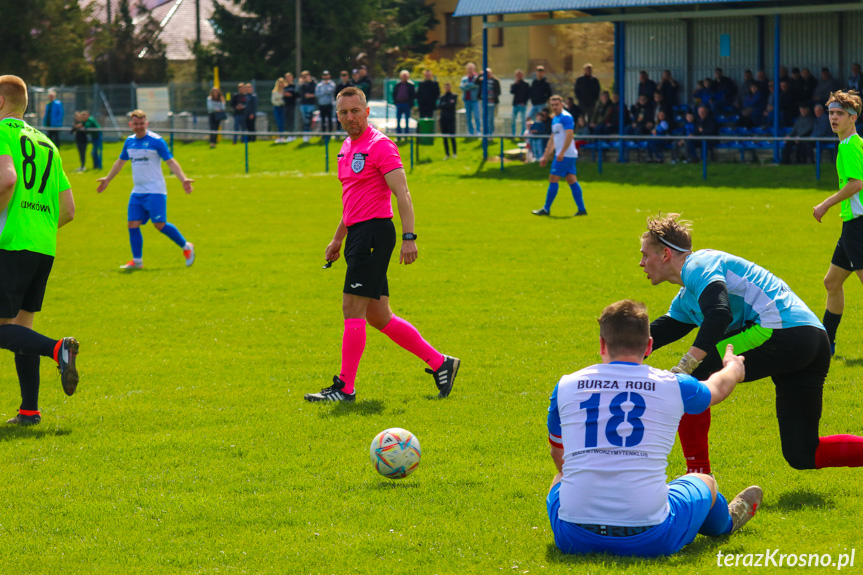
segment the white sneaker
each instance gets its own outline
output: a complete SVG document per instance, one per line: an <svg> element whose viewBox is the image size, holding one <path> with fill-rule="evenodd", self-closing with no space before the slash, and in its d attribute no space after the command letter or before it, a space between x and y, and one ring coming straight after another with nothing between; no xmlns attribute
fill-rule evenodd
<svg viewBox="0 0 863 575"><path fill-rule="evenodd" d="M458 159L458 156L455 154L454 154L450 157L453 159Z"/></svg>
<svg viewBox="0 0 863 575"><path fill-rule="evenodd" d="M303 138L303 142L308 142L310 141L310 137L308 136L304 136Z"/></svg>
<svg viewBox="0 0 863 575"><path fill-rule="evenodd" d="M139 270L143 268L143 262L137 262L136 263L134 259L129 261L125 264L120 266L120 271L130 271Z"/></svg>
<svg viewBox="0 0 863 575"><path fill-rule="evenodd" d="M443 160L446 161L449 159L449 156L444 156Z"/></svg>
<svg viewBox="0 0 863 575"><path fill-rule="evenodd" d="M195 260L195 253L193 243L187 242L185 248L184 246L183 254L185 258L186 267L191 267Z"/></svg>

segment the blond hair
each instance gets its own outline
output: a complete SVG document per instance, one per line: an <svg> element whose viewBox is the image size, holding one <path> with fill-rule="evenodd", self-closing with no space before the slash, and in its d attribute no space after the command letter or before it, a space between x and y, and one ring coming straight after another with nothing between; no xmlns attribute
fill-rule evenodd
<svg viewBox="0 0 863 575"><path fill-rule="evenodd" d="M691 232L692 222L680 219L680 214L672 213L663 215L660 211L659 215L647 217L647 231L642 234L642 240L649 240L658 245L662 245L683 253L691 251L692 247Z"/></svg>
<svg viewBox="0 0 863 575"><path fill-rule="evenodd" d="M147 119L146 113L142 110L140 109L136 109L129 113L130 120L132 118L138 118Z"/></svg>
<svg viewBox="0 0 863 575"><path fill-rule="evenodd" d="M835 102L841 105L845 109L853 109L859 117L863 108L863 101L862 101L859 93L855 90L843 91L839 90L832 93L831 94L827 102L828 110L830 104Z"/></svg>
<svg viewBox="0 0 863 575"><path fill-rule="evenodd" d="M0 94L5 100L10 111L19 111L23 114L27 107L28 101L27 87L24 81L20 77L12 75L2 75L0 78Z"/></svg>
<svg viewBox="0 0 863 575"><path fill-rule="evenodd" d="M344 97L357 97L362 101L363 106L367 106L367 100L364 92L358 88L351 86L344 89L338 93L336 97L337 101Z"/></svg>

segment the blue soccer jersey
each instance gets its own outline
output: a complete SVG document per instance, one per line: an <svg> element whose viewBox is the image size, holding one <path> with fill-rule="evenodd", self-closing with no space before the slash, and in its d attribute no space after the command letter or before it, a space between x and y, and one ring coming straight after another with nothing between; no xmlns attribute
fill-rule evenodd
<svg viewBox="0 0 863 575"><path fill-rule="evenodd" d="M668 315L677 321L701 326L704 318L698 300L706 287L714 282L720 281L726 283L733 320L727 329L727 333L738 331L753 323L768 329L779 329L803 326L823 327L816 316L785 282L760 266L736 256L721 251L705 249L694 252L686 260L681 271L682 287L671 303Z"/></svg>
<svg viewBox="0 0 863 575"><path fill-rule="evenodd" d="M701 413L710 405L711 393L706 386L690 375L677 375L642 364L614 362L591 366L561 378L551 397L548 418L549 441L553 446L563 449L563 477L560 492L559 518L567 522L623 526L644 526L661 524L669 514L668 488L666 481L667 458L673 446L680 419L684 413Z"/></svg>
<svg viewBox="0 0 863 575"><path fill-rule="evenodd" d="M551 124L555 150L555 158L560 154L565 142L566 137L565 130L574 130L574 120L571 114L564 109L560 114L554 117ZM564 158L577 158L578 154L574 142L574 136L564 153Z"/></svg>
<svg viewBox="0 0 863 575"><path fill-rule="evenodd" d="M154 132L148 131L142 139L132 135L125 140L120 159L126 161L131 161L132 167L133 185L132 194L167 194L166 182L161 167L161 160L167 161L173 157L164 139Z"/></svg>

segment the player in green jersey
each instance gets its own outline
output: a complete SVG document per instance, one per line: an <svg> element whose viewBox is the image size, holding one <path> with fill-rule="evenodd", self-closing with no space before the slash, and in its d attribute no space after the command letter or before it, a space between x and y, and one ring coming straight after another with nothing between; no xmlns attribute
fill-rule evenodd
<svg viewBox="0 0 863 575"><path fill-rule="evenodd" d="M23 400L17 415L6 422L14 424L35 424L42 421L38 406L40 356L50 357L58 363L63 389L68 396L74 393L78 383L76 361L79 345L75 338L51 339L32 330L34 316L41 308L46 286L56 251L57 230L74 218L74 202L72 192L56 147L46 136L23 121L28 99L26 84L18 76L4 75L0 77L0 348L13 352Z"/></svg>
<svg viewBox="0 0 863 575"><path fill-rule="evenodd" d="M840 204L840 216L843 220L842 231L833 254L830 266L824 280L827 296L826 308L822 323L827 330L832 354L835 350L835 337L845 305L843 284L853 272L863 281L863 212L862 194L863 188L863 139L857 134L855 124L863 108L863 102L856 91L835 91L829 98L827 105L830 124L840 141L837 154L837 169L839 180L839 191L814 207L813 214L818 223L832 206Z"/></svg>

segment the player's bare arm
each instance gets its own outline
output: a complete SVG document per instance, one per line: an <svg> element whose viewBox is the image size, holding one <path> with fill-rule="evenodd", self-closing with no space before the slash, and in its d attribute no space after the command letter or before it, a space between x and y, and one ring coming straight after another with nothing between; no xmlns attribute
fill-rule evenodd
<svg viewBox="0 0 863 575"><path fill-rule="evenodd" d="M73 220L75 211L75 207L74 200L71 188L67 189L59 194L59 207L58 228L62 227Z"/></svg>
<svg viewBox="0 0 863 575"><path fill-rule="evenodd" d="M549 137L547 141L547 145L542 157L539 161L541 167L545 167L546 164L549 158L553 156L554 150L553 138Z"/></svg>
<svg viewBox="0 0 863 575"><path fill-rule="evenodd" d="M813 208L813 217L820 223L823 217L832 206L839 204L843 201L850 198L856 194L860 193L863 188L863 180L849 179L847 183L838 191Z"/></svg>
<svg viewBox="0 0 863 575"><path fill-rule="evenodd" d="M563 462L564 449L550 445L550 454L553 461L559 473L563 471Z"/></svg>
<svg viewBox="0 0 863 575"><path fill-rule="evenodd" d="M15 171L12 156L4 155L0 157L0 211L5 210L13 195L15 186L17 179L17 175Z"/></svg>
<svg viewBox="0 0 863 575"><path fill-rule="evenodd" d="M109 184L123 168L127 160L117 159L108 174L104 177L96 180L100 183L97 188L97 193L101 193L107 188Z"/></svg>
<svg viewBox="0 0 863 575"><path fill-rule="evenodd" d="M325 250L325 259L329 262L334 262L338 260L340 256L340 252L343 241L347 234L347 228L344 223L344 219L341 219L338 226L332 241L330 242Z"/></svg>
<svg viewBox="0 0 863 575"><path fill-rule="evenodd" d="M572 143L574 136L574 130L568 128L565 132L565 139L560 153L557 157L557 161L563 161L565 156L564 155L566 151Z"/></svg>
<svg viewBox="0 0 863 575"><path fill-rule="evenodd" d="M735 355L733 351L733 345L728 343L723 360L723 368L719 371L711 375L704 383L711 390L711 399L710 406L716 405L725 399L731 394L738 383L742 382L745 376L744 357L740 355Z"/></svg>
<svg viewBox="0 0 863 575"><path fill-rule="evenodd" d="M173 158L165 162L165 163L173 174L181 181L184 191L188 194L192 193L193 188L192 184L195 180L187 178L178 162Z"/></svg>
<svg viewBox="0 0 863 575"><path fill-rule="evenodd" d="M385 176L388 186L397 199L397 205L402 225L402 234L415 233L414 224L414 214L411 197L408 188L405 171L402 167L387 173ZM418 252L415 240L403 240L401 246L399 263L410 264L417 260Z"/></svg>

